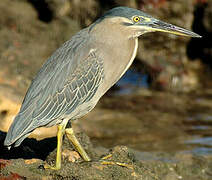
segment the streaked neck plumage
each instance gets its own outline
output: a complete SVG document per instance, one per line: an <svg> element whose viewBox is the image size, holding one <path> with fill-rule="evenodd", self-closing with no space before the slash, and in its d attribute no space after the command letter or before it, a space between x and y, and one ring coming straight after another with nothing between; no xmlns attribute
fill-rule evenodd
<svg viewBox="0 0 212 180"><path fill-rule="evenodd" d="M137 53L138 43L138 38L135 36L133 36L132 32L129 33L130 30L123 26L123 24L115 22L116 21L118 21L118 18L114 19L114 21L106 18L101 23L101 27L97 24L93 27L91 32L90 32L93 39L98 45L96 49L97 56L98 56L103 59L104 59L104 69L108 69L105 71L104 87L105 88L103 88L105 92L119 80L130 66L135 58ZM124 21L119 21L122 22ZM103 27L108 27L106 28ZM130 34L131 36L128 35Z"/></svg>

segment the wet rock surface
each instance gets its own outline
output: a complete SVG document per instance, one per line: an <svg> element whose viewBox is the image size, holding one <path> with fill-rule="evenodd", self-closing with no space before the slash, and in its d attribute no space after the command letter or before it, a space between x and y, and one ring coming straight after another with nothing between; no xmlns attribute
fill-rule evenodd
<svg viewBox="0 0 212 180"><path fill-rule="evenodd" d="M23 160L25 159L0 160L1 172L0 177L3 178L18 177L21 179L74 179L83 180L96 179L100 180L107 179L134 179L138 180L145 179L151 180L156 179L165 179L169 180L171 179L175 180L180 179L207 180L211 179L211 161L212 157L208 156L207 158L195 156L191 154L186 154L174 153L171 155L164 153L157 154L137 152L125 146L117 146L109 150L100 148L95 148L91 145L88 137L81 133L77 135L79 139L83 139L86 141L81 141L83 145L87 144L85 147L89 155L94 159L90 162L84 162L81 158L76 160L75 162L71 162L69 158L63 154L63 160L62 169L57 171L49 170L44 170L42 164L47 163L39 159ZM47 162L54 165L55 153L53 152L46 158L48 158ZM70 145L66 145L70 143L66 139L63 148L63 152L70 150L74 152ZM111 155L107 160L101 160L101 158L106 155ZM151 158L146 159L149 155Z"/></svg>

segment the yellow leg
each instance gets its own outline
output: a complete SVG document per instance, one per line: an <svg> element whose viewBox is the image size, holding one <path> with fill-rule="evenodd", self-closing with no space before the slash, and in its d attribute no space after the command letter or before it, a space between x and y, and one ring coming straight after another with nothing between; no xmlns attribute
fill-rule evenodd
<svg viewBox="0 0 212 180"><path fill-rule="evenodd" d="M72 128L68 128L66 129L65 130L66 134L68 138L72 143L76 149L85 161L91 161L90 157L89 157L81 145L77 139L74 134L74 132Z"/></svg>
<svg viewBox="0 0 212 180"><path fill-rule="evenodd" d="M66 124L62 124L58 126L57 141L57 150L56 159L56 163L54 167L53 165L53 167L47 164L44 165L44 168L47 169L59 170L61 167L61 160L62 146L63 134L64 136Z"/></svg>

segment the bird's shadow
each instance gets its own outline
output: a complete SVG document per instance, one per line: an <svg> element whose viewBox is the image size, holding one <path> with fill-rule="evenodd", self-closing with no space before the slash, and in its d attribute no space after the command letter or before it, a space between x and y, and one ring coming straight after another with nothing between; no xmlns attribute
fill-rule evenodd
<svg viewBox="0 0 212 180"><path fill-rule="evenodd" d="M51 152L56 148L57 141L56 137L51 138L47 138L43 140L39 141L36 140L31 138L26 138L19 147L11 147L11 149L9 150L5 147L3 143L7 133L0 131L0 159L19 159L17 158L30 159L35 158L45 160L46 158L49 154Z"/></svg>

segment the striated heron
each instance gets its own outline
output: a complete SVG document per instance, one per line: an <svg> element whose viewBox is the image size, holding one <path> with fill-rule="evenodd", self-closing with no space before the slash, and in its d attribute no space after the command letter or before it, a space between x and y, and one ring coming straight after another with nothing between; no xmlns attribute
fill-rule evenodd
<svg viewBox="0 0 212 180"><path fill-rule="evenodd" d="M80 31L53 53L53 54L44 64L33 80L28 90L24 99L20 110L9 129L3 145L10 147L12 145L17 146L36 128L46 126L58 125L57 144L57 154L55 167L45 166L54 169L61 169L61 159L62 139L64 134L66 134L85 161L90 161L89 157L79 143L75 136L72 128L65 128L68 122L79 118L83 116L93 109L99 100L105 93L108 89L116 83L126 71L132 63L136 55L138 46L138 37L145 33L158 31L180 35L194 37L202 37L197 34L188 30L164 22L156 19L142 11L126 7L119 7L111 9L107 12L95 22L88 27Z"/></svg>

